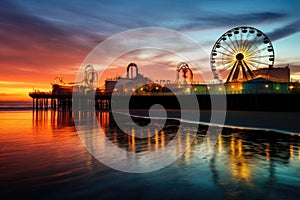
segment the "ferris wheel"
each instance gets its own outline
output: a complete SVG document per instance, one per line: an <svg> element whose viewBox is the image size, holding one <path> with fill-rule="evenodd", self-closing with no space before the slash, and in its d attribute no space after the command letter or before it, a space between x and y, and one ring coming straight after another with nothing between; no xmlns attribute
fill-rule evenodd
<svg viewBox="0 0 300 200"><path fill-rule="evenodd" d="M226 82L235 82L248 80L254 78L255 74L252 70L257 70L261 68L272 68L274 64L274 51L273 46L269 38L261 31L255 28L251 27L237 27L230 30L225 33L217 40L212 49L210 58L211 68L215 79L220 80L220 74L222 78L223 77L227 77Z"/></svg>
<svg viewBox="0 0 300 200"><path fill-rule="evenodd" d="M91 88L95 88L97 86L98 82L98 76L93 66L89 64L89 65L86 66L85 71L85 78L84 80L86 85Z"/></svg>

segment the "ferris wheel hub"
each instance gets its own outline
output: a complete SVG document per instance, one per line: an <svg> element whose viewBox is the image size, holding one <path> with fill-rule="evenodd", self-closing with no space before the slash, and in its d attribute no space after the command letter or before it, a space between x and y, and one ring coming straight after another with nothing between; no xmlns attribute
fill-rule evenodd
<svg viewBox="0 0 300 200"><path fill-rule="evenodd" d="M241 61L242 60L244 59L244 55L242 53L238 53L236 56L236 59Z"/></svg>

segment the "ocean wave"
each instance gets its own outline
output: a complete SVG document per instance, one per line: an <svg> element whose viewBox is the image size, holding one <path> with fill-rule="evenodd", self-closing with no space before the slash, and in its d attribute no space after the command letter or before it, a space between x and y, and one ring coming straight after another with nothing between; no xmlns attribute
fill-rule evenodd
<svg viewBox="0 0 300 200"><path fill-rule="evenodd" d="M243 125L243 126L235 124L232 122L228 120L223 124L219 124L198 120L200 121L196 121L187 119L182 119L181 117L177 116L171 116L173 117L168 117L168 119L173 120L177 120L184 123L195 124L197 124L207 126L211 126L227 128L232 129L249 130L256 131L260 131L275 132L279 133L292 135L296 133L297 135L297 130L296 132L292 130L286 130L274 127L275 128L269 127L265 127L264 128L262 124L255 124ZM134 114L129 114L129 116L133 117L140 118L150 119L146 111L138 112L135 111ZM115 112L115 113L123 115L128 115L128 113L120 111L121 112ZM153 117L150 117L153 119L165 119L165 118L157 116Z"/></svg>
<svg viewBox="0 0 300 200"><path fill-rule="evenodd" d="M32 108L32 102L30 101L0 101L0 111L8 111L12 110L10 111L23 110L31 110Z"/></svg>
<svg viewBox="0 0 300 200"><path fill-rule="evenodd" d="M6 106L0 106L0 111L25 111L32 110L32 107L31 107L25 106L27 107L20 106L16 107Z"/></svg>

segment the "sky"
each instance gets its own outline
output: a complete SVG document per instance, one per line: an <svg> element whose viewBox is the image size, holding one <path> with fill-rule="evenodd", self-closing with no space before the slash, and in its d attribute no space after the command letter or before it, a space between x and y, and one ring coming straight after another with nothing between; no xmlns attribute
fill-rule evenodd
<svg viewBox="0 0 300 200"><path fill-rule="evenodd" d="M230 29L239 26L249 26L254 27L262 31L271 39L275 52L275 66L282 67L290 63L292 78L300 79L300 1L295 0L235 1L216 0L204 1L200 0L184 1L169 0L149 1L132 1L96 0L92 1L76 0L25 0L0 0L0 64L1 68L0 79L0 100L29 100L28 92L38 89L45 91L51 90L51 84L56 76L61 74L66 82L71 82L75 79L77 72L90 52L102 42L115 35L129 30L146 27L157 27L171 29L184 34L203 47L206 54L201 56L207 57L217 39L224 33ZM170 61L172 57L168 56L168 52L153 51L152 56L162 55L159 60L165 59L165 63L169 68L164 73L155 67L153 63L148 64L141 58L146 55L144 50L129 52L116 60L110 70L105 73L107 77L111 76L122 75L125 71L127 63L136 62L146 76L157 76L153 79L175 79L175 61ZM210 63L203 59L202 66L208 72L210 68ZM130 40L124 40L124 44L130 45ZM111 47L107 52L113 51ZM183 46L183 44L173 44ZM197 56L197 52L193 53Z"/></svg>

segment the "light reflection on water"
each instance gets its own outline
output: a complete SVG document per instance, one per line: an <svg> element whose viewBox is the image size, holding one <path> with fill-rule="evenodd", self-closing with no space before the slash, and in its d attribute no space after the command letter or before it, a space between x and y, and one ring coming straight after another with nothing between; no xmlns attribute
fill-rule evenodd
<svg viewBox="0 0 300 200"><path fill-rule="evenodd" d="M203 142L210 143L209 137L205 139L207 127L199 126L197 137L192 139L188 133L185 138L177 138L179 142L183 141L188 142L193 139L192 146L173 164L158 171L142 174L128 174L111 169L100 163L87 152L81 142L74 127L71 113L53 111L32 113L28 111L0 112L0 195L6 198L30 196L49 199L58 198L94 198L99 199L130 198L157 199L173 198L177 199L190 198L223 198L227 199L254 198L258 199L267 198L277 199L288 198L296 198L300 193L300 137L296 135L291 135L262 131L252 131L233 129L224 129L213 149L203 157L200 152L200 146ZM148 152L163 148L173 139L178 129L180 122L168 119L162 131L156 130L155 136L142 139L133 137L121 131L115 123L110 113L106 112L98 112L97 116L107 138L119 147L135 153ZM148 123L147 119L134 118L138 124L144 125ZM133 128L132 135L137 134Z"/></svg>

